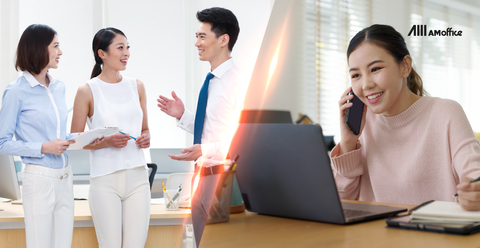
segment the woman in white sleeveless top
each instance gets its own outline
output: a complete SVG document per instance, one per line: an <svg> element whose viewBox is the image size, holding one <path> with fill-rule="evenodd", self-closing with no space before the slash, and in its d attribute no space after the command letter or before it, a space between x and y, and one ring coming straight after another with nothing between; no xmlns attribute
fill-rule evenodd
<svg viewBox="0 0 480 248"><path fill-rule="evenodd" d="M118 127L128 135L118 133L107 137L99 145L83 147L91 150L90 157L91 161L89 203L98 241L100 247L110 248L131 247L144 247L147 237L150 215L150 192L147 167L142 148L147 148L151 145L147 120L146 95L144 84L139 80L121 75L120 71L125 70L130 53L127 38L123 32L113 27L99 30L93 39L93 50L96 63L89 81L78 89L74 105L74 110L71 131L82 132L87 124L91 130L100 127ZM136 137L135 141L129 136Z"/></svg>

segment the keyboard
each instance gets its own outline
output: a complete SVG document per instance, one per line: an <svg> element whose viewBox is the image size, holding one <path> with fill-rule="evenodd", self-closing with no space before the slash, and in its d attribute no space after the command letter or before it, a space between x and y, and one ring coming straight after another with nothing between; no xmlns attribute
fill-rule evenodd
<svg viewBox="0 0 480 248"><path fill-rule="evenodd" d="M343 209L344 214L345 218L348 218L358 216L374 214L374 212L358 210L350 209Z"/></svg>

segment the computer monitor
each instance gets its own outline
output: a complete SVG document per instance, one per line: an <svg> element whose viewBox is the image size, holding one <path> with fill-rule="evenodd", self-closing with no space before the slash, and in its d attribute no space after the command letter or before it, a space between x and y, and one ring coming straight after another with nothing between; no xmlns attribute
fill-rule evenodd
<svg viewBox="0 0 480 248"><path fill-rule="evenodd" d="M90 152L89 150L77 149L68 149L67 151L70 167L71 165L73 175L90 175Z"/></svg>
<svg viewBox="0 0 480 248"><path fill-rule="evenodd" d="M0 154L0 197L16 200L21 198L20 190L17 177L13 156L9 155Z"/></svg>

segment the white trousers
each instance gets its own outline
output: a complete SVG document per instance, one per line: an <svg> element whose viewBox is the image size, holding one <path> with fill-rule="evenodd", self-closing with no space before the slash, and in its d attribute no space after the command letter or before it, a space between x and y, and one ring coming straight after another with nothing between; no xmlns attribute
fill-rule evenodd
<svg viewBox="0 0 480 248"><path fill-rule="evenodd" d="M74 209L73 186L72 174L70 165L62 169L53 169L42 166L27 164L24 170L22 196L25 219L26 243L28 248L67 248L71 247L73 231L74 217Z"/></svg>
<svg viewBox="0 0 480 248"><path fill-rule="evenodd" d="M148 170L144 166L126 170L117 171L111 174L90 179L89 202L92 216L99 245L100 248L137 248L144 247L147 239L149 223L150 219L151 197L148 176Z"/></svg>

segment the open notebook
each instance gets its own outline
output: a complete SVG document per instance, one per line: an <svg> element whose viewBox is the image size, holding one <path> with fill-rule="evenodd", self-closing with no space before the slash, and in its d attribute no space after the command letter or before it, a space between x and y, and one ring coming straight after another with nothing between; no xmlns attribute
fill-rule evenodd
<svg viewBox="0 0 480 248"><path fill-rule="evenodd" d="M388 227L415 230L463 235L467 235L480 232L480 211L467 211L461 208L459 204L455 202L435 201L431 201L422 204L412 210L411 215L388 219L386 221Z"/></svg>
<svg viewBox="0 0 480 248"><path fill-rule="evenodd" d="M437 201L433 201L411 212L412 218L418 219L434 221L449 222L480 222L480 211L469 211L462 209L458 203L454 202Z"/></svg>

